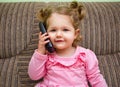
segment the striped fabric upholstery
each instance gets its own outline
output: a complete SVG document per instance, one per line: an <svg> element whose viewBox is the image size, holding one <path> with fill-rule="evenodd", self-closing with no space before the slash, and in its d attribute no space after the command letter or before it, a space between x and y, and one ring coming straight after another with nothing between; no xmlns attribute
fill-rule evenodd
<svg viewBox="0 0 120 87"><path fill-rule="evenodd" d="M32 55L34 51L37 47L38 39L39 28L38 25L38 21L35 16L35 13L42 7L44 7L48 4L44 3L33 3L26 2L28 3L0 3L0 87L32 87L39 81L32 81L28 76L27 72L28 64ZM80 23L81 34L83 38L83 41L79 44L94 51L98 57L100 69L107 82L109 87L119 87L120 85L120 37L120 7L120 3L115 2L103 3L94 3L87 2L83 3L86 8L87 12L87 14L84 20ZM48 3L52 5L65 4L69 4L67 3Z"/></svg>
<svg viewBox="0 0 120 87"><path fill-rule="evenodd" d="M11 3L12 4L6 3L8 4L4 3L6 4L1 4L0 7L0 19L1 21L0 28L2 32L0 32L0 38L1 42L0 47L1 48L0 51L0 58L5 58L13 56L20 53L22 51L26 48L30 41L31 36L32 32L31 34L33 28L32 23L33 25L33 14L34 16L33 10L34 12L32 2L31 4L29 3L22 3L24 4L16 3L17 4Z"/></svg>
<svg viewBox="0 0 120 87"><path fill-rule="evenodd" d="M87 9L88 14L86 18L82 24L82 29L81 27L83 36L83 42L82 44L86 47L91 49L97 54L102 55L107 54L111 54L118 53L120 50L120 37L119 39L120 35L120 14L118 14L120 11L118 8L120 7L120 3L98 3L100 4L94 3L86 3L85 5Z"/></svg>

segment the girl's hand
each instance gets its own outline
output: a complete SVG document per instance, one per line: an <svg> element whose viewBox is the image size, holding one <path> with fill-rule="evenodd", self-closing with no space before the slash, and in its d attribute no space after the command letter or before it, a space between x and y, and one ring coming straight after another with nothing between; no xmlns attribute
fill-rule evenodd
<svg viewBox="0 0 120 87"><path fill-rule="evenodd" d="M49 40L45 40L49 38L48 34L46 33L42 34L40 31L39 35L39 39L38 48L38 52L42 54L45 54L46 53L45 44L49 42Z"/></svg>

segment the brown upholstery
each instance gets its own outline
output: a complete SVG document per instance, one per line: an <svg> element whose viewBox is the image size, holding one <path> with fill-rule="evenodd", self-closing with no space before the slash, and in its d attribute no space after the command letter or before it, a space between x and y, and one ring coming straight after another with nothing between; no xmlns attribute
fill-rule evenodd
<svg viewBox="0 0 120 87"><path fill-rule="evenodd" d="M39 8L44 7L48 4L40 2L38 3L30 3L26 2L28 3L0 3L0 87L32 87L38 82L36 81L32 81L28 76L27 72L28 64L32 55L34 51L37 47L39 28L38 25L38 21L35 16L35 14L38 10ZM81 23L80 25L81 33L83 37L83 42L82 40L81 45L94 51L96 54L98 58L101 72L105 78L109 87L120 87L120 2L111 2L105 3L91 2L85 2L83 3L87 10L87 14L85 18ZM51 4L67 4L65 3L48 3Z"/></svg>

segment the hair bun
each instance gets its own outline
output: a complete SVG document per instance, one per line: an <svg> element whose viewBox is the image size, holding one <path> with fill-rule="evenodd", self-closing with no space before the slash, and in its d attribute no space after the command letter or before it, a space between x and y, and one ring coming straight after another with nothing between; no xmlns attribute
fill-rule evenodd
<svg viewBox="0 0 120 87"><path fill-rule="evenodd" d="M70 3L70 8L74 10L72 11L77 11L79 15L79 18L80 20L83 19L86 13L84 6L83 7L82 3L79 3L75 1L74 1Z"/></svg>
<svg viewBox="0 0 120 87"><path fill-rule="evenodd" d="M45 21L45 19L48 15L50 12L49 10L45 8L41 8L41 10L39 10L39 13L38 11L36 15L37 17L40 21Z"/></svg>
<svg viewBox="0 0 120 87"><path fill-rule="evenodd" d="M72 3L71 1L70 8L75 9L78 7L78 3L74 1Z"/></svg>
<svg viewBox="0 0 120 87"><path fill-rule="evenodd" d="M78 7L79 19L82 20L85 16L86 15L86 11L84 7L82 7L84 6L80 4Z"/></svg>

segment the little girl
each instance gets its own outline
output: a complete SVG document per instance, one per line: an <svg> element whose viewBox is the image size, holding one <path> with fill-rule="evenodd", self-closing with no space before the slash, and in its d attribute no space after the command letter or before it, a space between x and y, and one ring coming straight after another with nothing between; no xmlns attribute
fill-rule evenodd
<svg viewBox="0 0 120 87"><path fill-rule="evenodd" d="M61 5L62 6L52 6L45 9L41 9L41 10L37 16L45 24L47 29L47 33L43 34L40 31L39 36L39 38L38 49L36 49L33 55L29 64L28 71L28 73L31 79L34 80L38 80L42 78L44 78L43 81L38 83L35 87L88 87L88 81L89 81L91 86L94 87L107 87L107 85L103 77L100 73L100 71L98 65L98 61L95 54L90 50L88 49L86 49L80 46L78 46L78 44L80 41L81 40L80 31L79 26L78 28L80 22L83 18L85 14L85 10L83 6L79 3L75 2L71 2L69 6L65 6ZM51 53L47 52L45 48L45 44L49 42L48 38L50 38L51 41L55 49L55 52Z"/></svg>

